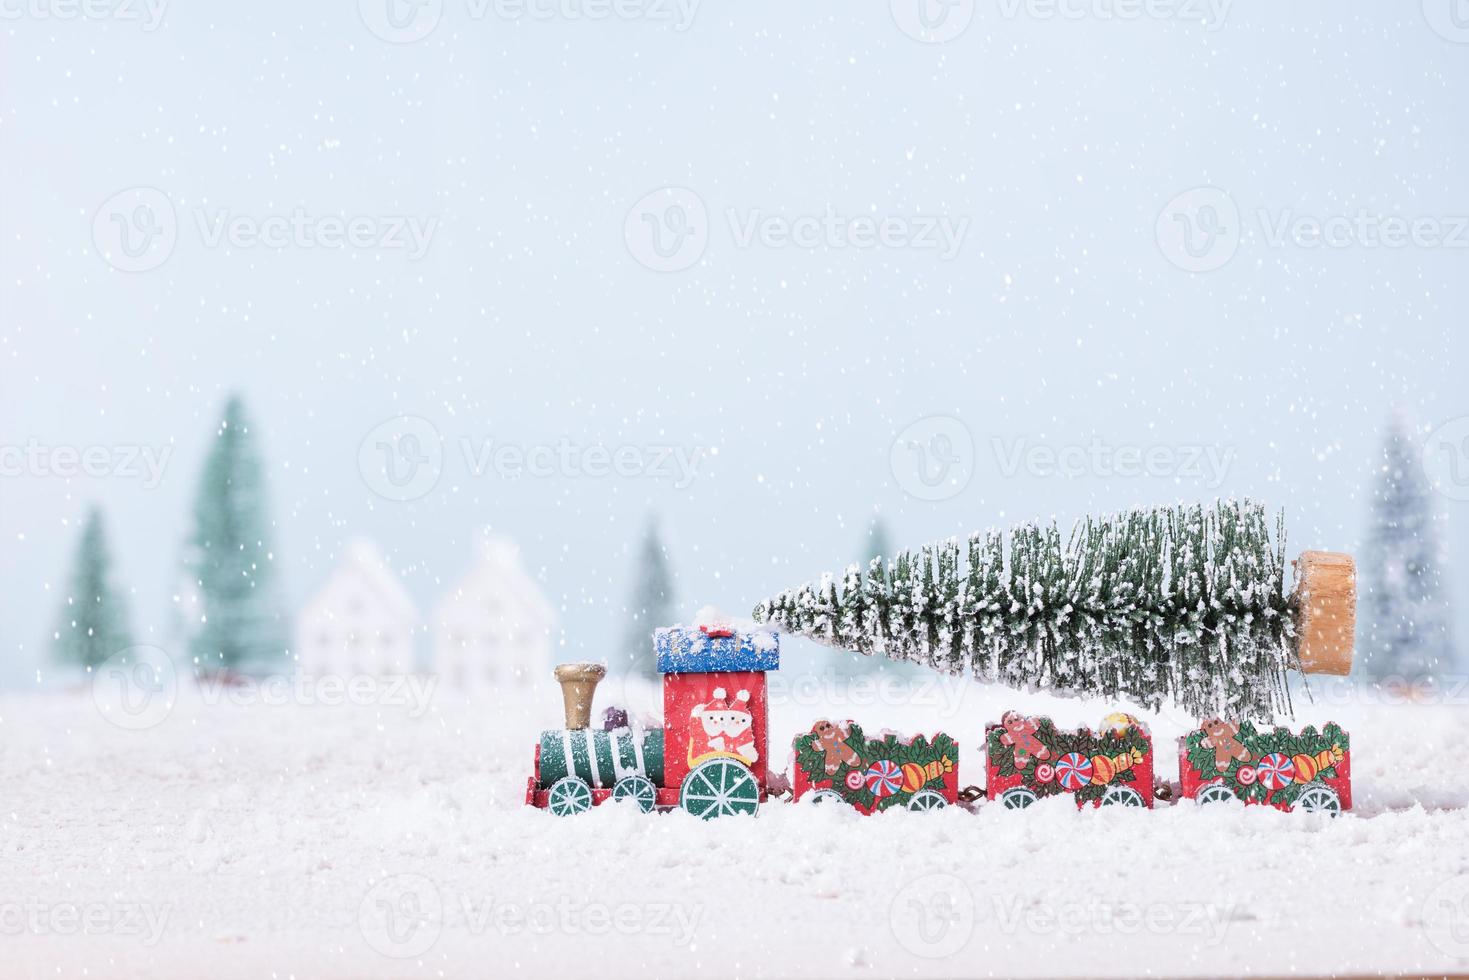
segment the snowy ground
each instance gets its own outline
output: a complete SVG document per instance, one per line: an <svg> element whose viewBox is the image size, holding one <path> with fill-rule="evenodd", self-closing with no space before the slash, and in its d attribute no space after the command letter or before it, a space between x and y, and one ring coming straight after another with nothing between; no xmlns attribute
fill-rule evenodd
<svg viewBox="0 0 1469 980"><path fill-rule="evenodd" d="M321 693L292 694L285 703L209 703L191 691L140 731L109 722L90 692L0 699L0 920L7 976L271 977L616 976L844 977L1103 974L1122 975L1449 972L1469 969L1469 772L1459 754L1469 742L1469 712L1462 707L1386 707L1343 696L1334 707L1304 710L1299 723L1336 718L1352 732L1357 812L1341 819L1189 807L1078 812L1063 800L1015 813L997 807L872 817L772 803L757 819L702 824L680 813L645 816L610 806L567 822L521 805L535 731L559 723L559 698L553 690L469 706L435 695L424 711L379 691L376 706L323 706ZM961 740L966 783L982 783L977 733L1007 705L1052 711L1060 723L1093 722L1108 709L947 683L909 692L794 679L776 685L772 724L778 743L827 714L905 730L945 728ZM1183 719L1154 717L1161 775L1177 776L1171 740Z"/></svg>

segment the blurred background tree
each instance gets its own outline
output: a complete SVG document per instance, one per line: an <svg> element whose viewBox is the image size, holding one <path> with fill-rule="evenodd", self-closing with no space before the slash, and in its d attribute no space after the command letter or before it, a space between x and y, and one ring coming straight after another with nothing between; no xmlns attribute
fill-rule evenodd
<svg viewBox="0 0 1469 980"><path fill-rule="evenodd" d="M287 653L287 629L274 593L275 559L270 543L272 525L268 515L266 484L258 446L240 397L231 396L204 465L194 507L194 529L186 547L184 564L197 608L187 627L187 642L197 670L204 672L228 672L266 669L279 664Z"/></svg>
<svg viewBox="0 0 1469 980"><path fill-rule="evenodd" d="M656 683L660 680L653 646L652 633L656 628L675 624L672 572L656 518L650 518L634 559L632 594L625 612L625 630L621 653L625 671L630 675L642 677Z"/></svg>
<svg viewBox="0 0 1469 980"><path fill-rule="evenodd" d="M1365 676L1375 679L1395 677L1414 682L1454 668L1454 654L1444 574L1443 520L1422 467L1420 440L1414 437L1405 415L1398 411L1390 417L1375 470L1368 529L1359 570L1362 592L1359 613L1358 646Z"/></svg>
<svg viewBox="0 0 1469 980"><path fill-rule="evenodd" d="M111 581L112 561L107 541L104 520L100 510L95 506L90 509L74 556L67 594L53 639L53 653L57 661L92 668L131 645L125 599L114 589Z"/></svg>

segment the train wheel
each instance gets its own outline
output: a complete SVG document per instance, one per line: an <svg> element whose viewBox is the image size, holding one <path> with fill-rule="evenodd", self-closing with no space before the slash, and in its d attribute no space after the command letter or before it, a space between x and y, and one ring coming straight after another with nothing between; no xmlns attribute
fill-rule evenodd
<svg viewBox="0 0 1469 980"><path fill-rule="evenodd" d="M917 792L907 804L907 809L911 811L929 811L943 808L948 805L946 799L935 790L924 789Z"/></svg>
<svg viewBox="0 0 1469 980"><path fill-rule="evenodd" d="M829 789L820 789L809 793L802 797L802 803L813 806L824 806L828 805L841 806L848 806L847 801L836 791Z"/></svg>
<svg viewBox="0 0 1469 980"><path fill-rule="evenodd" d="M1233 791L1227 786L1219 781L1202 787L1197 793L1195 798L1199 805L1204 806L1221 803L1233 802L1238 799Z"/></svg>
<svg viewBox="0 0 1469 980"><path fill-rule="evenodd" d="M592 807L592 793L587 783L575 776L564 776L551 786L548 799L548 807L552 813L558 816L569 816L585 812Z"/></svg>
<svg viewBox="0 0 1469 980"><path fill-rule="evenodd" d="M1119 785L1109 787L1105 792L1101 801L1102 805L1119 805L1129 807L1144 807L1145 803L1141 794L1134 788Z"/></svg>
<svg viewBox="0 0 1469 980"><path fill-rule="evenodd" d="M722 816L757 813L759 804L759 789L753 774L743 765L728 758L716 758L700 764L685 777L680 790L680 806L689 813L706 820Z"/></svg>
<svg viewBox="0 0 1469 980"><path fill-rule="evenodd" d="M651 812L656 806L656 786L644 775L632 775L619 780L615 785L612 795L614 801L633 799L644 813Z"/></svg>
<svg viewBox="0 0 1469 980"><path fill-rule="evenodd" d="M1340 799L1337 793L1328 786L1316 784L1305 789L1298 798L1295 804L1295 808L1308 813L1323 813L1333 817L1340 815L1341 811Z"/></svg>
<svg viewBox="0 0 1469 980"><path fill-rule="evenodd" d="M1025 809L1038 801L1038 796L1032 790L1022 787L1017 787L1004 791L1000 797L1001 804L1007 809Z"/></svg>

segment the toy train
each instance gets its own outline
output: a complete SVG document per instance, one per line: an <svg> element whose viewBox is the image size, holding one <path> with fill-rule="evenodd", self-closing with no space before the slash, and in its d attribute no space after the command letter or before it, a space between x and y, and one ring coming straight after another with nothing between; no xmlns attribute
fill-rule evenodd
<svg viewBox="0 0 1469 980"><path fill-rule="evenodd" d="M664 723L651 731L628 725L596 730L589 728L593 694L606 669L596 664L561 665L555 673L562 686L567 728L543 732L535 749L534 773L527 782L526 803L562 816L580 813L607 800L632 800L644 811L679 808L704 819L757 812L779 778L769 771L766 672L779 668L779 641L773 632L734 630L718 624L657 630L653 639L663 680ZM1145 725L1127 714L1110 714L1098 729L1061 730L1048 718L1009 712L985 730L986 785L982 793L960 790L959 744L946 733L905 737L886 731L869 736L857 722L820 721L792 742L792 789L795 800L847 805L867 815L898 807L923 812L981 796L1008 809L1021 809L1048 797L1069 793L1078 805L1152 808L1166 784L1155 784L1153 740ZM1211 719L1178 740L1181 796L1206 805L1230 800L1335 815L1352 808L1349 736L1336 724L1294 732Z"/></svg>

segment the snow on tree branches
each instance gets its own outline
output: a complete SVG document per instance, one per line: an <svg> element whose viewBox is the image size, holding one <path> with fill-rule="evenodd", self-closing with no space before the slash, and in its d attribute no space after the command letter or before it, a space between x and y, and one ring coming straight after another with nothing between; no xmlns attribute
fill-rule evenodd
<svg viewBox="0 0 1469 980"><path fill-rule="evenodd" d="M1005 533L993 530L900 553L892 561L871 560L865 574L854 564L836 581L832 574L758 604L753 618L818 642L1011 686L1106 698L1127 697L1154 708L1167 698L1202 716L1270 718L1277 710L1291 711L1285 671L1297 666L1293 600L1284 590L1284 530L1278 518L1274 535L1263 506L1246 501L1194 507L1144 509L1078 522L1067 541L1055 525L1024 524Z"/></svg>

